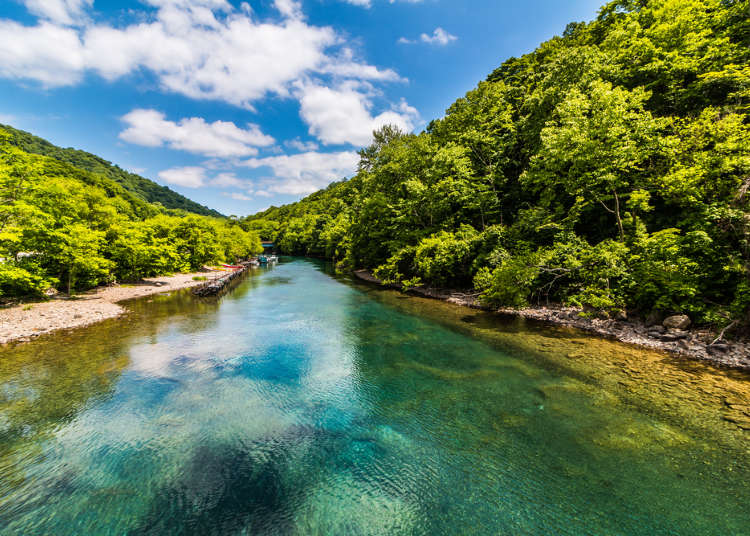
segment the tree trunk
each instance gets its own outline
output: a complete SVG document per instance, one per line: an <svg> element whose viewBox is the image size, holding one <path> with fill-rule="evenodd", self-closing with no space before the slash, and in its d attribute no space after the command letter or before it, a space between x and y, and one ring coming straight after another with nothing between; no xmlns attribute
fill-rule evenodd
<svg viewBox="0 0 750 536"><path fill-rule="evenodd" d="M620 214L620 208L619 197L615 189L614 193L615 205L615 214L618 226L621 241L624 241L625 238L623 225Z"/></svg>

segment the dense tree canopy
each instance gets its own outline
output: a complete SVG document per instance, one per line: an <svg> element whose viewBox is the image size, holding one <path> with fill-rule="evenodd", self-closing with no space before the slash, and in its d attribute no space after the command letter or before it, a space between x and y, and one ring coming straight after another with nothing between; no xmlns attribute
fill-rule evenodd
<svg viewBox="0 0 750 536"><path fill-rule="evenodd" d="M7 135L6 141L28 153L47 156L72 165L80 169L104 176L119 184L125 189L146 201L153 203L158 203L168 209L176 209L207 216L222 217L221 213L197 203L166 187L133 173L128 172L96 155L76 149L58 147L41 138L6 125L0 125Z"/></svg>
<svg viewBox="0 0 750 536"><path fill-rule="evenodd" d="M51 287L70 292L117 280L126 281L178 271L198 270L206 263L226 261L232 262L263 250L257 233L245 230L238 221L196 215L148 203L105 176L80 169L53 158L27 153L11 143L12 134L0 128L0 276L0 298L38 296Z"/></svg>
<svg viewBox="0 0 750 536"><path fill-rule="evenodd" d="M624 310L641 315L687 313L703 324L724 325L734 318L750 323L750 2L744 0L618 0L603 6L596 21L570 24L563 33L523 57L509 59L419 135L405 134L390 126L375 133L374 144L363 150L358 174L294 204L265 211L242 223L275 240L285 253L330 257L346 268L372 267L381 278L405 284L476 288L488 304L517 306L550 301L573 304L607 313Z"/></svg>

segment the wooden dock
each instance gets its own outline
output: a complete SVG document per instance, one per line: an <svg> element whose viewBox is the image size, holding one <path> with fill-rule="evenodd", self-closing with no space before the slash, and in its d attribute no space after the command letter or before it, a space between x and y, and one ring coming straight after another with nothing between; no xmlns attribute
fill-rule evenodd
<svg viewBox="0 0 750 536"><path fill-rule="evenodd" d="M239 264L242 267L222 274L209 280L193 289L193 294L202 297L218 295L234 280L251 268L252 263L248 262L243 262Z"/></svg>

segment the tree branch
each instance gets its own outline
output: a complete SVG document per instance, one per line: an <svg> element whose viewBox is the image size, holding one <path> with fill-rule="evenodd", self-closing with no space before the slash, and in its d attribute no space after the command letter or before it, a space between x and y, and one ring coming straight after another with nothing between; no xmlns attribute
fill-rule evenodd
<svg viewBox="0 0 750 536"><path fill-rule="evenodd" d="M722 330L717 338L712 341L708 346L712 346L724 338L725 333L729 330L736 326L738 322L737 320L734 320Z"/></svg>

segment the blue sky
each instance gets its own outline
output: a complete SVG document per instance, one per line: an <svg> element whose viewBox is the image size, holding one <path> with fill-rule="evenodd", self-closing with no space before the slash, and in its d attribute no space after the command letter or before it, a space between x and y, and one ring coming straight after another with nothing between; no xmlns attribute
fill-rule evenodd
<svg viewBox="0 0 750 536"><path fill-rule="evenodd" d="M245 2L230 0L2 0L0 16L0 121L29 131L62 146L80 148L99 155L226 214L247 215L271 206L291 202L344 176L350 176L356 165L356 149L367 144L373 127L392 122L407 130L420 130L507 58L533 50L539 43L561 33L568 22L594 19L602 0L252 0Z"/></svg>

